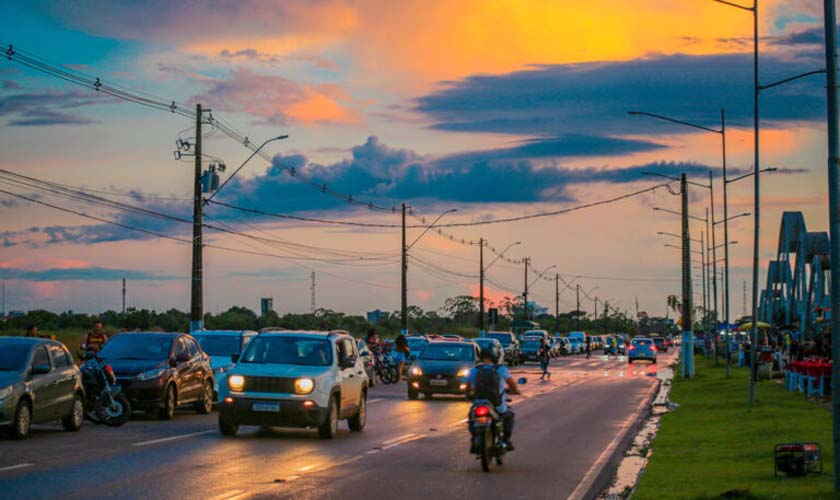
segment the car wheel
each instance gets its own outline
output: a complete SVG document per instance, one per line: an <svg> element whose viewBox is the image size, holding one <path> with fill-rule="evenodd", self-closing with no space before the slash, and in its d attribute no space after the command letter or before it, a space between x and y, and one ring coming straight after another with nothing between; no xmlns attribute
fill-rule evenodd
<svg viewBox="0 0 840 500"><path fill-rule="evenodd" d="M62 419L62 424L65 431L76 432L80 430L82 426L84 417L84 403L81 395L77 394L74 396L73 405L70 414Z"/></svg>
<svg viewBox="0 0 840 500"><path fill-rule="evenodd" d="M167 387L164 394L163 407L159 409L159 418L162 420L171 420L174 416L176 404L176 397L177 397L174 386L170 384Z"/></svg>
<svg viewBox="0 0 840 500"><path fill-rule="evenodd" d="M327 411L327 417L325 421L318 429L319 436L324 439L333 439L337 433L338 423L338 412L336 399L334 397L330 399Z"/></svg>
<svg viewBox="0 0 840 500"><path fill-rule="evenodd" d="M419 392L413 388L409 387L407 391L407 396L409 400L417 400L419 396Z"/></svg>
<svg viewBox="0 0 840 500"><path fill-rule="evenodd" d="M354 432L358 432L363 430L365 426L366 422L366 395L367 394L363 393L359 403L359 409L356 415L348 419L348 425L350 430Z"/></svg>
<svg viewBox="0 0 840 500"><path fill-rule="evenodd" d="M238 424L220 415L218 421L219 429L222 434L226 436L235 436L238 432L239 428Z"/></svg>
<svg viewBox="0 0 840 500"><path fill-rule="evenodd" d="M31 411L31 406L29 402L24 400L19 402L16 409L14 421L11 430L11 434L14 439L24 439L28 437L30 433L31 421L32 416Z"/></svg>
<svg viewBox="0 0 840 500"><path fill-rule="evenodd" d="M212 412L213 399L213 394L214 392L212 383L206 382L200 398L195 404L195 409L196 413L204 415L208 414Z"/></svg>

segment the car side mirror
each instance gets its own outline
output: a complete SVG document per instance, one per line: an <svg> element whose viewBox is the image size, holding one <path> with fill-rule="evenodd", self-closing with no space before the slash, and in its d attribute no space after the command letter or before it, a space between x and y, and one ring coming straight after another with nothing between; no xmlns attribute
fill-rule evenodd
<svg viewBox="0 0 840 500"><path fill-rule="evenodd" d="M527 378L523 377L517 380L517 384L520 385L528 384L527 383Z"/></svg>
<svg viewBox="0 0 840 500"><path fill-rule="evenodd" d="M238 362L240 358L240 354L238 353L234 353L232 354L231 355L231 360L233 363L237 363Z"/></svg>
<svg viewBox="0 0 840 500"><path fill-rule="evenodd" d="M41 375L49 373L51 369L49 364L40 364L33 366L33 367L31 371L32 375Z"/></svg>

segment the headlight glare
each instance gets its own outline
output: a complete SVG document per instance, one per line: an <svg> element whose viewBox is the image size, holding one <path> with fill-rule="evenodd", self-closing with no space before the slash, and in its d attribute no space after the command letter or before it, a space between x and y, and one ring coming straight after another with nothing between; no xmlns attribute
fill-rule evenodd
<svg viewBox="0 0 840 500"><path fill-rule="evenodd" d="M157 370L152 370L140 373L135 378L141 381L149 380L161 377L167 369L155 369Z"/></svg>
<svg viewBox="0 0 840 500"><path fill-rule="evenodd" d="M460 370L459 370L457 374L458 377L463 378L468 376L470 371L470 369L468 368L464 368Z"/></svg>
<svg viewBox="0 0 840 500"><path fill-rule="evenodd" d="M410 375L415 376L422 376L423 372L421 368L418 366L413 366L410 370Z"/></svg>
<svg viewBox="0 0 840 500"><path fill-rule="evenodd" d="M245 381L244 377L241 375L230 375L227 379L229 390L236 392L240 392L244 389Z"/></svg>
<svg viewBox="0 0 840 500"><path fill-rule="evenodd" d="M303 395L311 393L314 389L314 380L310 378L297 378L294 383L295 393Z"/></svg>

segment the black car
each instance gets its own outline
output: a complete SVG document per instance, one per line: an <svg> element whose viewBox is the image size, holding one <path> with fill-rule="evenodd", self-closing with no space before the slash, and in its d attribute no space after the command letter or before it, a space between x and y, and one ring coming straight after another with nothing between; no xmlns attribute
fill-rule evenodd
<svg viewBox="0 0 840 500"><path fill-rule="evenodd" d="M432 342L423 350L418 359L412 366L408 375L408 399L417 399L419 394L423 393L427 398L435 394L445 394L466 395L466 380L470 370L479 362L480 352L478 346L471 342L450 342Z"/></svg>
<svg viewBox="0 0 840 500"><path fill-rule="evenodd" d="M510 332L498 332L492 331L485 334L485 338L492 338L498 340L501 344L504 351L504 356L507 363L512 366L519 365L521 362L520 344L515 335Z"/></svg>
<svg viewBox="0 0 840 500"><path fill-rule="evenodd" d="M668 346L666 343L664 338L659 336L653 336L655 337L651 337L658 352L663 352L663 353L668 351Z"/></svg>
<svg viewBox="0 0 840 500"><path fill-rule="evenodd" d="M39 338L17 337L0 337L0 427L8 428L12 437L22 439L29 435L31 424L61 420L66 431L77 431L82 427L84 412L84 395L80 373L67 349L60 342Z"/></svg>
<svg viewBox="0 0 840 500"><path fill-rule="evenodd" d="M521 345L521 359L523 362L528 361L539 361L539 351L541 347L541 343L540 340L524 340Z"/></svg>
<svg viewBox="0 0 840 500"><path fill-rule="evenodd" d="M192 336L181 333L162 333L147 332L143 333L123 333L115 336L107 342L100 353L105 362L112 367L133 408L149 412L157 411L161 419L171 419L177 406L192 404L197 413L206 414L211 413L214 397L213 372L210 363L210 357L202 351L198 343Z"/></svg>

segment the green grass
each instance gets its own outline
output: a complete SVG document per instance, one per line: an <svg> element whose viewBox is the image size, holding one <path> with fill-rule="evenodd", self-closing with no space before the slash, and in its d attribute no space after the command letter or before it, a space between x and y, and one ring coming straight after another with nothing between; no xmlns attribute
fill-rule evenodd
<svg viewBox="0 0 840 500"><path fill-rule="evenodd" d="M832 432L831 414L823 408L805 400L803 394L787 392L779 383L761 382L757 389L758 401L750 408L748 404L748 371L743 368L733 368L731 378L726 379L723 366L714 367L713 362L697 356L697 377L686 380L675 378L670 400L681 405L676 410L663 416L660 429L653 443L650 461L632 498L636 500L695 499L815 499L840 498L833 493L831 436ZM800 477L773 477L773 448L776 443L817 440L823 447L823 474Z"/></svg>
<svg viewBox="0 0 840 500"><path fill-rule="evenodd" d="M79 347L86 331L81 329L65 329L56 331L46 330L38 330L38 336L48 338L52 337L61 342L75 355L79 349ZM0 335L9 336L25 336L26 332L23 330L18 331L3 331Z"/></svg>

